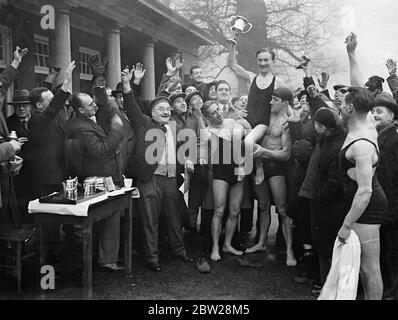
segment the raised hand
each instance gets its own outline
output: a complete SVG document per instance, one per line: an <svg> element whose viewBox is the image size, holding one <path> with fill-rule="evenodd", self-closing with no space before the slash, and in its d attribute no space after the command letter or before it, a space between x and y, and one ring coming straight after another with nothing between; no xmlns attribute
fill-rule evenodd
<svg viewBox="0 0 398 320"><path fill-rule="evenodd" d="M102 63L98 55L95 55L90 57L88 63L92 71L94 79L100 76L105 76L108 66L109 60L107 59L103 59Z"/></svg>
<svg viewBox="0 0 398 320"><path fill-rule="evenodd" d="M166 60L167 74L168 76L172 76L176 74L177 72L183 65L184 60L181 60L181 58L180 54L177 54L175 58L173 59L169 57Z"/></svg>
<svg viewBox="0 0 398 320"><path fill-rule="evenodd" d="M178 70L182 68L184 61L184 59L181 59L181 55L179 54L177 54L174 60L175 64L175 68Z"/></svg>
<svg viewBox="0 0 398 320"><path fill-rule="evenodd" d="M144 65L140 63L138 63L135 65L136 66L132 68L134 76L134 83L138 85L140 85L139 84L145 75L146 71L144 68Z"/></svg>
<svg viewBox="0 0 398 320"><path fill-rule="evenodd" d="M351 32L351 33L346 39L345 43L347 44L346 46L348 54L353 54L355 53L358 42L357 40L357 36L355 33Z"/></svg>
<svg viewBox="0 0 398 320"><path fill-rule="evenodd" d="M395 75L397 72L397 62L392 59L388 59L386 63L386 66L390 75Z"/></svg>
<svg viewBox="0 0 398 320"><path fill-rule="evenodd" d="M28 53L28 49L26 48L21 50L20 47L17 46L15 51L14 54L14 58L11 64L11 66L15 68L16 69L18 68L21 62L23 57Z"/></svg>
<svg viewBox="0 0 398 320"><path fill-rule="evenodd" d="M131 79L133 78L134 72L134 68L130 70L129 67L130 66L126 66L124 70L122 72L121 76L121 80L123 84L130 83Z"/></svg>
<svg viewBox="0 0 398 320"><path fill-rule="evenodd" d="M14 60L20 63L21 63L23 57L28 53L28 49L27 48L21 49L17 46L15 51L14 54Z"/></svg>
<svg viewBox="0 0 398 320"><path fill-rule="evenodd" d="M329 74L326 72L322 72L321 75L321 79L322 80L318 79L318 83L319 85L323 90L326 89L329 79Z"/></svg>
<svg viewBox="0 0 398 320"><path fill-rule="evenodd" d="M71 91L70 85L72 81L72 73L76 66L75 61L72 61L68 66L65 72L65 76L63 84L61 88L66 92L69 91Z"/></svg>
<svg viewBox="0 0 398 320"><path fill-rule="evenodd" d="M72 61L68 66L65 72L65 76L64 83L69 84L72 80L72 76L73 70L74 70L76 66L75 61Z"/></svg>

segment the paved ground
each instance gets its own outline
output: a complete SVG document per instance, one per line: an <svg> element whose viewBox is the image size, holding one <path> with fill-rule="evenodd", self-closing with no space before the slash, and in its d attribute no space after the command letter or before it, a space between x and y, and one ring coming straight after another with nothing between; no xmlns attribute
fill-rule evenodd
<svg viewBox="0 0 398 320"><path fill-rule="evenodd" d="M124 279L122 274L105 273L94 269L93 279L94 287L94 299L142 299L146 300L157 299L161 300L186 299L235 300L239 299L248 300L311 300L315 298L310 295L311 285L300 285L293 282L292 278L297 275L297 268L289 268L284 265L284 257L276 255L268 255L258 253L249 256L250 259L264 263L264 267L260 269L241 267L236 258L230 255L224 255L222 261L215 263L211 263L212 269L211 274L202 274L197 271L194 264L186 264L182 262L173 260L170 256L162 256L161 261L163 271L159 273L154 273L147 269L143 259L139 256L133 256L133 279ZM47 299L82 299L81 288L80 272L75 270L69 276L56 280L56 290L47 295ZM38 295L32 288L34 278L30 275L25 281L24 294L20 297L15 297L15 282L9 279L0 278L0 299L39 299ZM277 218L273 215L270 243L272 245L276 228ZM196 258L201 254L188 245L188 252Z"/></svg>

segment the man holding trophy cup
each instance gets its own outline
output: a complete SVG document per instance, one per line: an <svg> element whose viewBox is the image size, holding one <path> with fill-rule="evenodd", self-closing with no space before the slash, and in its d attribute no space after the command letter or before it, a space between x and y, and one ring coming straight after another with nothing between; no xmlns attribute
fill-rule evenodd
<svg viewBox="0 0 398 320"><path fill-rule="evenodd" d="M281 89L285 92L291 91L286 86L284 81L273 74L273 66L275 65L276 57L275 53L271 50L267 48L261 48L256 53L258 69L258 75L245 69L237 63L236 54L236 46L239 35L249 32L252 26L243 16L231 17L230 24L230 30L232 35L228 36L227 40L230 44L230 49L228 59L228 66L249 83L250 87L248 98L247 110L248 114L247 119L253 129L244 140L248 150L254 150L253 154L254 158L260 158L258 146L264 140L272 138L272 132L276 130L281 132L280 124L276 123L270 124L271 114L271 102L275 89ZM297 263L293 251L293 234L292 223L289 217L286 216L285 212L287 188L286 183L286 177L279 173L265 172L268 168L264 168L266 180L262 174L262 179L254 179L256 196L259 202L260 235L258 243L245 251L248 253L253 253L259 251L266 251L267 236L271 220L270 210L271 204L271 195L278 200L277 211L281 216L281 220L284 237L287 245L287 253L286 264L294 267ZM268 158L278 164L278 159ZM291 109L290 104L286 107Z"/></svg>

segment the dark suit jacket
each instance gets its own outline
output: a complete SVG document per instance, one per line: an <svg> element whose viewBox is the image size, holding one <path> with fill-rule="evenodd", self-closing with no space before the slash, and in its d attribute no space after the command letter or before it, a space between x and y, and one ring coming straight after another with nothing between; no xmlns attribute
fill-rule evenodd
<svg viewBox="0 0 398 320"><path fill-rule="evenodd" d="M70 120L67 127L68 135L68 139L75 139L79 140L82 160L81 161L80 172L76 172L81 181L90 176L99 176L103 177L112 176L114 182L119 184L121 180L119 172L116 155L116 150L123 137L122 131L110 129L108 134L106 129L99 123L96 123L83 115L77 115L75 118Z"/></svg>
<svg viewBox="0 0 398 320"><path fill-rule="evenodd" d="M124 106L136 137L136 141L132 155L128 161L128 169L129 175L138 180L144 182L149 180L152 176L157 168L165 147L165 143L161 144L155 155L157 158L157 162L152 164L147 162L145 155L148 147L152 145L155 141L145 141L147 132L150 130L158 131L156 135L163 135L160 124L154 121L149 117L143 113L138 105L132 92L131 93L123 95L124 99ZM174 138L176 135L176 131L175 133L176 126L174 121L174 125L170 122L170 126L173 132ZM178 174L182 171L182 165L177 165L177 179L180 175ZM178 144L176 144L176 151L178 148Z"/></svg>
<svg viewBox="0 0 398 320"><path fill-rule="evenodd" d="M56 185L61 185L62 181L66 178L65 167L65 156L64 147L66 134L64 126L67 118L62 116L64 110L63 107L70 94L63 91L59 90L46 110L41 112L36 109L29 122L28 126L30 137L30 154L33 164L33 168L32 173L35 186Z"/></svg>
<svg viewBox="0 0 398 320"><path fill-rule="evenodd" d="M96 116L97 123L81 114L77 114L74 118L69 120L66 127L67 131L67 144L74 150L79 150L79 152L67 152L71 157L75 156L75 159L67 159L69 163L75 163L75 173L81 181L90 176L112 177L115 183L121 183L121 178L117 158L117 150L119 145L123 138L123 128L116 129L112 129L110 121L115 112L115 107L108 98L105 88L95 87L93 93L98 109ZM77 159L79 153L81 159Z"/></svg>

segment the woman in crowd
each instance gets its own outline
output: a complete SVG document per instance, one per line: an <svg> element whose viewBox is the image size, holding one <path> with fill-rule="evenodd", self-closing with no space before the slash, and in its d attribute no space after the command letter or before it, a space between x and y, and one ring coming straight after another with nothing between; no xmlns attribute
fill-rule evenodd
<svg viewBox="0 0 398 320"><path fill-rule="evenodd" d="M215 100L217 99L216 86L218 81L213 81L211 82L206 84L206 86L204 92L204 100L205 102L209 100Z"/></svg>

